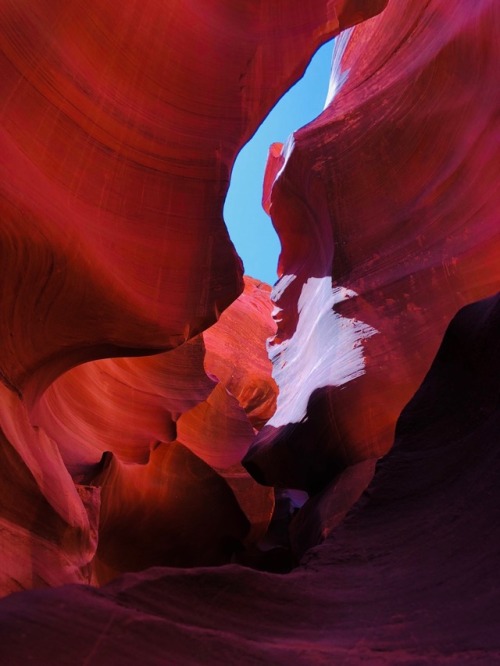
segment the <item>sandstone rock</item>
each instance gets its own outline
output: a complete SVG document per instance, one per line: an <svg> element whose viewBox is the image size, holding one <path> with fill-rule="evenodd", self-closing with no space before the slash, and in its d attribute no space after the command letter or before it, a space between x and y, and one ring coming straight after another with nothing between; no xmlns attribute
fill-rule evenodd
<svg viewBox="0 0 500 666"><path fill-rule="evenodd" d="M498 169L497 116L500 100L496 68L499 42L494 35L499 10L495 2L466 3L434 0L424 6L411 2L391 2L381 15L356 28L347 45L339 39L330 88L334 94L321 116L293 134L284 147L272 146L265 181L264 200L281 240L280 279L273 292L278 330L270 349L279 394L276 412L256 441L246 463L258 478L268 483L316 491L330 481L343 467L387 452L393 440L395 420L426 372L447 324L459 307L495 292L500 282L497 173Z"/></svg>
<svg viewBox="0 0 500 666"><path fill-rule="evenodd" d="M499 447L500 300L499 296L464 308L451 324L437 356L423 384L400 417L394 448L378 465L376 474L366 493L324 543L309 551L298 569L287 575L263 573L234 565L185 571L159 568L124 576L97 591L87 586L65 586L58 589L17 593L0 601L0 641L3 659L14 666L30 662L58 664L82 663L129 665L140 661L151 666L167 662L183 664L290 664L383 664L496 665L500 651L499 616L500 505L498 501Z"/></svg>

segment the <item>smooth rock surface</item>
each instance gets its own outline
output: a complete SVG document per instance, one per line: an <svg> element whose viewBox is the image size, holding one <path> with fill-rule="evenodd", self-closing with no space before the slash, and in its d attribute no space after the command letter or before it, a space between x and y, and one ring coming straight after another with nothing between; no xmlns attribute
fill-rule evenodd
<svg viewBox="0 0 500 666"><path fill-rule="evenodd" d="M227 664L500 664L499 339L499 296L472 303L497 291L500 283L498 216L498 77L500 6L493 0L391 1L382 13L337 41L328 103L323 113L284 144L271 147L262 200L281 238L280 280L273 290L274 322L269 287L246 277L223 224L222 208L235 155L283 92L300 76L315 49L330 37L384 10L385 0L187 0L126 0L118 8L102 0L84 2L0 0L0 595L0 664ZM291 526L291 543L301 565L286 576L256 570L284 571L293 558L285 546L258 557L273 527L274 486L284 488L277 498L311 495ZM384 455L364 495L376 459Z"/></svg>
<svg viewBox="0 0 500 666"><path fill-rule="evenodd" d="M330 92L336 92L320 117L294 133L284 146L272 146L265 178L263 199L282 242L278 282L272 294L276 305L277 336L269 347L279 392L276 412L259 436L245 463L256 477L265 483L317 492L347 465L386 453L393 441L395 420L423 378L450 318L461 306L495 292L500 286L500 258L498 166L498 114L500 95L496 63L500 57L498 33L500 6L493 0L476 2L439 0L422 3L402 0L391 2L379 16L357 27L346 44L346 39L337 40Z"/></svg>
<svg viewBox="0 0 500 666"><path fill-rule="evenodd" d="M341 30L381 11L384 1L259 2L127 0L118 8L102 0L80 3L4 0L0 1L0 380L2 384L0 427L5 436L6 469L18 470L17 496L6 499L6 521L2 535L2 592L34 585L86 580L95 547L100 492L76 488L109 450L122 464L147 466L157 444L184 445L227 478L226 485L252 518L247 538L263 533L273 506L272 490L258 488L239 464L254 435L274 409L276 389L270 377L262 339L273 332L266 291L255 284L246 288L256 306L235 306L238 313L222 322L221 341L208 332L209 360L200 337L244 291L243 268L223 224L222 209L234 158L282 94L300 77L316 48ZM53 573L36 554L47 547L31 547L31 512L42 506L46 521L59 521L60 536L52 535ZM241 365L233 348L226 356L239 330L252 330ZM171 357L131 358L172 351ZM16 543L30 555L16 558ZM146 481L148 474L136 467L134 474ZM19 527L28 531L13 541ZM12 515L10 503L20 506Z"/></svg>
<svg viewBox="0 0 500 666"><path fill-rule="evenodd" d="M116 665L173 663L178 664L323 664L472 665L489 666L500 663L499 614L500 501L497 494L500 462L500 398L498 378L500 371L500 296L466 307L453 321L426 379L399 419L394 448L379 464L372 484L341 525L318 547L309 551L299 568L289 575L266 574L235 566L185 571L158 568L123 577L98 591L81 585L14 594L0 602L0 641L4 662L15 665L29 663Z"/></svg>
<svg viewBox="0 0 500 666"><path fill-rule="evenodd" d="M380 11L385 3L335 0L234 2L229 0L190 1L128 0L117 7L101 0L90 0L82 4L36 0L28 4L5 0L0 4L1 38L1 180L0 201L2 220L0 243L2 255L0 336L3 350L0 365L2 381L32 404L56 377L76 364L102 357L133 355L171 349L210 326L243 289L242 267L221 218L232 165L237 153L282 94L300 77L315 49L342 29Z"/></svg>

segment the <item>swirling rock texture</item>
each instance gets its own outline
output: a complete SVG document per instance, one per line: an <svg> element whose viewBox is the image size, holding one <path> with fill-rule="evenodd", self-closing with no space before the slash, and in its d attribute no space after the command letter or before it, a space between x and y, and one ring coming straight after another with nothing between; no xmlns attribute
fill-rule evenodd
<svg viewBox="0 0 500 666"><path fill-rule="evenodd" d="M176 513L163 507L180 493L164 487L169 470L192 485L185 502L198 505L197 527L220 534L216 544L196 546L196 527L185 541L199 553L182 554L186 563L218 563L228 558L238 542L258 537L266 527L272 507L272 490L259 488L240 464L256 431L272 414L276 392L263 340L274 332L267 289L247 281L242 306L235 299L243 290L242 267L222 221L222 206L234 157L280 95L303 72L315 47L342 29L378 12L383 3L295 3L171 2L128 0L118 11L107 2L69 3L58 1L21 3L5 0L0 3L2 28L1 223L0 376L3 382L1 412L6 477L19 470L19 497L9 496L3 528L2 592L36 585L106 578L121 569L118 545L107 544L106 534L122 534L139 552L124 559L139 565L180 561L167 542L148 559L141 544L146 532L156 531ZM120 530L129 496L143 526ZM40 552L60 550L61 562L48 574ZM215 491L212 507L204 490L194 499L203 482ZM46 534L29 526L53 522L55 532ZM167 354L145 359L129 358L161 351ZM89 563L104 559L99 575ZM219 334L208 329L220 316ZM246 361L240 359L243 338ZM97 529L101 532L96 560Z"/></svg>
<svg viewBox="0 0 500 666"><path fill-rule="evenodd" d="M236 550L260 539L268 525L274 506L273 490L257 484L240 464L257 431L255 427L274 412L276 391L263 341L274 332L269 287L246 277L244 293L224 312L216 325L173 351L147 357L106 359L83 364L62 375L45 391L32 415L38 425L32 426L18 397L7 391L2 411L5 437L5 479L14 484L12 466L22 469L19 488L5 495L17 508L6 511L4 529L5 548L1 581L2 593L34 586L71 582L103 583L121 572L139 570L157 564L185 566L221 564L231 560ZM42 525L54 521L62 533L56 545L70 564L54 567L49 577L39 551L48 547L43 540L56 540ZM236 366L231 350L245 337L247 363ZM15 554L20 550L28 552L24 563ZM43 543L35 549L32 531ZM250 323L251 314L252 335L245 335ZM224 371L216 376L225 360ZM23 538L15 535L23 528Z"/></svg>
<svg viewBox="0 0 500 666"><path fill-rule="evenodd" d="M426 379L399 419L394 449L380 462L369 490L325 544L309 550L298 569L286 576L259 572L233 565L178 572L172 569L154 568L139 574L128 574L100 590L79 585L12 595L0 604L0 634L4 663L81 664L135 664L139 658L147 664L210 664L214 663L275 664L473 664L500 664L499 613L500 505L498 501L498 475L500 466L499 371L500 296L466 307L453 321Z"/></svg>
<svg viewBox="0 0 500 666"><path fill-rule="evenodd" d="M0 602L0 662L8 664L216 664L491 664L500 663L499 534L499 297L489 297L500 283L496 138L499 6L492 0L391 1L272 2L126 0L118 10L102 0L79 3L1 0L2 41L1 218L0 592L56 587L11 594ZM221 212L233 159L275 101L302 72L315 48L328 38L383 11L337 41L328 106L316 120L270 151L262 199L281 237L280 278L271 296L269 287L246 277L225 229ZM264 542L274 503L273 487L305 490L312 496L289 524L288 543L299 565L286 576L235 565ZM456 315L424 380L450 319L461 306L480 298ZM264 350L267 337L273 370Z"/></svg>
<svg viewBox="0 0 500 666"><path fill-rule="evenodd" d="M317 492L347 465L386 453L392 443L395 421L427 370L449 320L461 305L495 292L500 282L498 207L498 121L499 91L495 63L499 56L497 3L486 1L470 5L437 0L425 3L391 2L381 16L355 30L347 46L339 40L336 60L346 49L340 65L334 62L331 86L332 101L315 121L294 133L285 146L272 146L266 171L264 201L283 243L278 270L281 277L274 290L278 333L270 348L279 394L277 411L259 436L246 462L261 481Z"/></svg>
<svg viewBox="0 0 500 666"><path fill-rule="evenodd" d="M242 290L242 269L220 215L234 156L282 93L300 76L315 48L342 28L378 11L382 2L333 2L261 2L129 0L117 7L101 0L71 4L58 0L24 3L2 0L2 236L3 260L1 338L3 342L1 372L4 383L31 403L56 376L77 363L97 358L173 348L210 325Z"/></svg>

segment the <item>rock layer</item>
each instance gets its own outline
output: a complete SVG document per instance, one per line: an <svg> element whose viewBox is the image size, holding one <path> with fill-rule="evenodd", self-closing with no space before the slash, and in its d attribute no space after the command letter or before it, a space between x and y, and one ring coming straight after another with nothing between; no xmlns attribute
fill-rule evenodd
<svg viewBox="0 0 500 666"><path fill-rule="evenodd" d="M372 484L348 516L321 546L307 552L300 567L287 576L262 573L234 566L186 571L159 568L123 577L98 591L80 585L16 594L0 602L0 635L4 659L11 664L23 664L34 658L40 663L134 664L139 659L151 666L164 663L201 664L237 663L246 664L361 664L471 664L484 666L500 662L499 613L500 506L498 502L499 447L500 300L499 296L467 307L452 322L437 356L419 391L406 407L398 423L394 448L379 464Z"/></svg>
<svg viewBox="0 0 500 666"><path fill-rule="evenodd" d="M386 453L392 442L395 420L426 372L449 319L460 306L495 292L500 284L500 238L498 224L498 111L500 100L496 66L500 53L496 34L499 18L498 3L488 0L473 4L435 0L422 4L410 1L392 2L381 15L356 28L346 46L344 39L337 42L331 86L333 97L320 117L293 134L285 146L272 146L265 178L264 203L281 238L280 279L273 292L278 330L270 350L279 391L277 412L260 435L247 460L248 468L262 481L316 492L346 465Z"/></svg>
<svg viewBox="0 0 500 666"><path fill-rule="evenodd" d="M451 325L428 376L399 419L394 449L379 463L372 482L374 460L389 450L396 418L426 372L449 319L461 305L496 290L499 280L495 146L499 9L494 0L399 2L337 44L329 105L319 118L270 151L263 201L281 237L280 280L274 290L275 318L272 322L268 287L246 278L222 222L222 205L234 156L284 90L301 74L313 50L325 39L383 10L384 0L266 2L126 0L118 11L102 0L80 3L0 1L2 62L0 280L0 592L115 580L98 590L88 585L22 592L0 601L0 661L7 663L179 664L491 663L500 662L498 584L499 298L491 298L464 308ZM286 577L225 564L236 560L260 565L255 548L271 521L274 490L260 486L239 463L243 456L255 479L286 488L282 500L301 488L314 495L295 516L289 537L300 566ZM269 335L274 378L263 346Z"/></svg>
<svg viewBox="0 0 500 666"><path fill-rule="evenodd" d="M242 2L212 0L206 3L126 0L118 11L102 0L70 5L62 1L21 3L5 0L0 5L2 69L2 187L0 198L2 209L1 376L8 387L32 401L63 371L79 363L101 357L120 356L171 349L214 323L218 316L242 291L242 268L222 221L222 206L234 157L284 91L301 75L314 49L352 21L356 22L379 11L384 2L345 2Z"/></svg>
<svg viewBox="0 0 500 666"><path fill-rule="evenodd" d="M259 486L239 463L253 441L258 423L274 410L276 391L264 342L275 330L271 315L270 288L246 277L244 293L226 310L220 322L176 349L149 357L107 359L90 362L72 369L53 382L31 412L31 424L24 404L4 386L0 414L5 437L2 444L4 489L2 496L2 571L0 589L2 595L19 589L72 582L105 582L122 572L140 570L157 564L181 566L214 565L230 561L236 552L255 543L264 534L273 512L273 490ZM240 365L235 349L245 335L245 359ZM252 326L252 337L245 333Z"/></svg>
<svg viewBox="0 0 500 666"><path fill-rule="evenodd" d="M107 485L99 495L92 473L102 476L98 464L103 454L113 453L117 472L105 480L118 488L125 469L151 488L145 490L152 525L161 521L153 462L168 445L176 452L190 450L185 456L221 483L252 523L245 539L256 538L265 529L272 507L272 491L258 487L239 464L256 432L274 411L275 391L263 349L263 338L273 332L266 289L247 281L245 306L238 303L222 318L219 333L207 332L207 349L201 336L244 289L241 265L222 221L222 206L234 157L278 98L302 73L314 49L341 29L379 12L385 2L242 2L216 0L205 3L126 0L119 10L100 0L78 3L3 0L0 4L1 38L0 183L0 373L5 399L0 406L0 426L5 435L6 466L19 469L19 512L14 512L7 534L29 518L30 503L43 505L47 522L56 521L66 538L57 544L63 562L75 547L74 581L86 579L95 548L94 520L97 514L119 517L121 507ZM21 573L10 544L3 562L4 589L72 579L39 575L36 556L29 560ZM253 332L245 347L246 362L241 363L237 352L242 330ZM79 482L95 484L77 492ZM129 358L164 351L152 358ZM23 547L31 549L29 529ZM81 497L94 497L88 508Z"/></svg>

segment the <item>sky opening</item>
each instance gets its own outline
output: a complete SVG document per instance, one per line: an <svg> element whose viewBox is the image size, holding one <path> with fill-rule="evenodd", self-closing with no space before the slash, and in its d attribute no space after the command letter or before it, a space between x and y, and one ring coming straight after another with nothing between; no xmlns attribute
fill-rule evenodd
<svg viewBox="0 0 500 666"><path fill-rule="evenodd" d="M253 137L241 150L234 165L229 189L224 206L224 217L231 239L244 263L245 273L272 285L277 280L276 270L280 247L279 241L271 221L261 207L263 179L269 146L274 142L284 142L291 133L308 123L320 114L324 107L329 89L333 44L332 40L322 46L315 54L302 78L286 93L269 114Z"/></svg>

